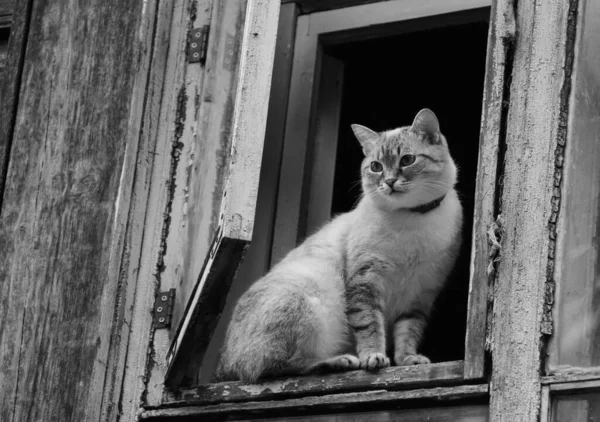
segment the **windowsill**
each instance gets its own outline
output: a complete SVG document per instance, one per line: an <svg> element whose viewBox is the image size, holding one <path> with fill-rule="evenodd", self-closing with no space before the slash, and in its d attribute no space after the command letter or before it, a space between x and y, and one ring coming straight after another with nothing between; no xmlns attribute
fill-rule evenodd
<svg viewBox="0 0 600 422"><path fill-rule="evenodd" d="M268 380L255 384L248 384L241 382L229 382L201 385L196 387L168 389L164 396L163 405L170 406L200 406L251 401L278 400L315 395L345 393L374 390L398 390L418 388L429 386L446 386L463 382L464 366L462 360L425 365L402 367L392 367L373 373L362 370L319 376L315 375L300 377Z"/></svg>

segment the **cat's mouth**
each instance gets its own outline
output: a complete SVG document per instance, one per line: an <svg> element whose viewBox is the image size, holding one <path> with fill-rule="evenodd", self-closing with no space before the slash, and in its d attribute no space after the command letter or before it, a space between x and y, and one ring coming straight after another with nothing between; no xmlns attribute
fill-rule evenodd
<svg viewBox="0 0 600 422"><path fill-rule="evenodd" d="M407 188L403 188L403 187L398 188L394 187L394 188L389 187L384 193L390 196L397 195L399 195L407 192L408 190Z"/></svg>

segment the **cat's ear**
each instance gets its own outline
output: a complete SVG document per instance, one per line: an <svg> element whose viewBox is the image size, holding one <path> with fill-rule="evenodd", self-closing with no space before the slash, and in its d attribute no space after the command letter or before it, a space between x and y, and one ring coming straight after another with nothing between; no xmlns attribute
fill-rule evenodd
<svg viewBox="0 0 600 422"><path fill-rule="evenodd" d="M352 124L351 127L356 137L360 143L363 149L363 154L368 155L377 142L379 135L374 131L364 126L356 124Z"/></svg>
<svg viewBox="0 0 600 422"><path fill-rule="evenodd" d="M422 109L416 116L413 122L412 126L413 130L424 134L429 141L434 144L440 142L440 134L439 123L437 118L433 112L429 109Z"/></svg>

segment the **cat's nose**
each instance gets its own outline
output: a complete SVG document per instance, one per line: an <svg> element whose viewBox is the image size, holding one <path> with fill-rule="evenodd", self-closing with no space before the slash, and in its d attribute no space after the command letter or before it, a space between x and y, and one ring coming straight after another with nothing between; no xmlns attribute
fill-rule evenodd
<svg viewBox="0 0 600 422"><path fill-rule="evenodd" d="M391 179L386 179L385 182L389 187L393 188L394 184L397 180L398 179L389 178Z"/></svg>

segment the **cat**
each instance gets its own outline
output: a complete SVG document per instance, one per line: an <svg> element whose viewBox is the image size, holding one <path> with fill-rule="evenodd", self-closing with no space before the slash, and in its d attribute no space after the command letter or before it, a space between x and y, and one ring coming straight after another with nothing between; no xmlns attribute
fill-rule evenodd
<svg viewBox="0 0 600 422"><path fill-rule="evenodd" d="M237 303L229 325L214 380L218 381L239 380L252 382L265 377L360 369L374 371L390 365L389 353L396 365L429 364L429 359L417 352L435 299L454 265L461 244L462 208L454 187L457 180L457 168L450 155L445 137L440 132L438 119L430 109L419 111L412 125L378 133L361 125L352 125L352 130L362 146L365 157L361 165L363 195L354 210L334 218L292 251L244 293Z"/></svg>

